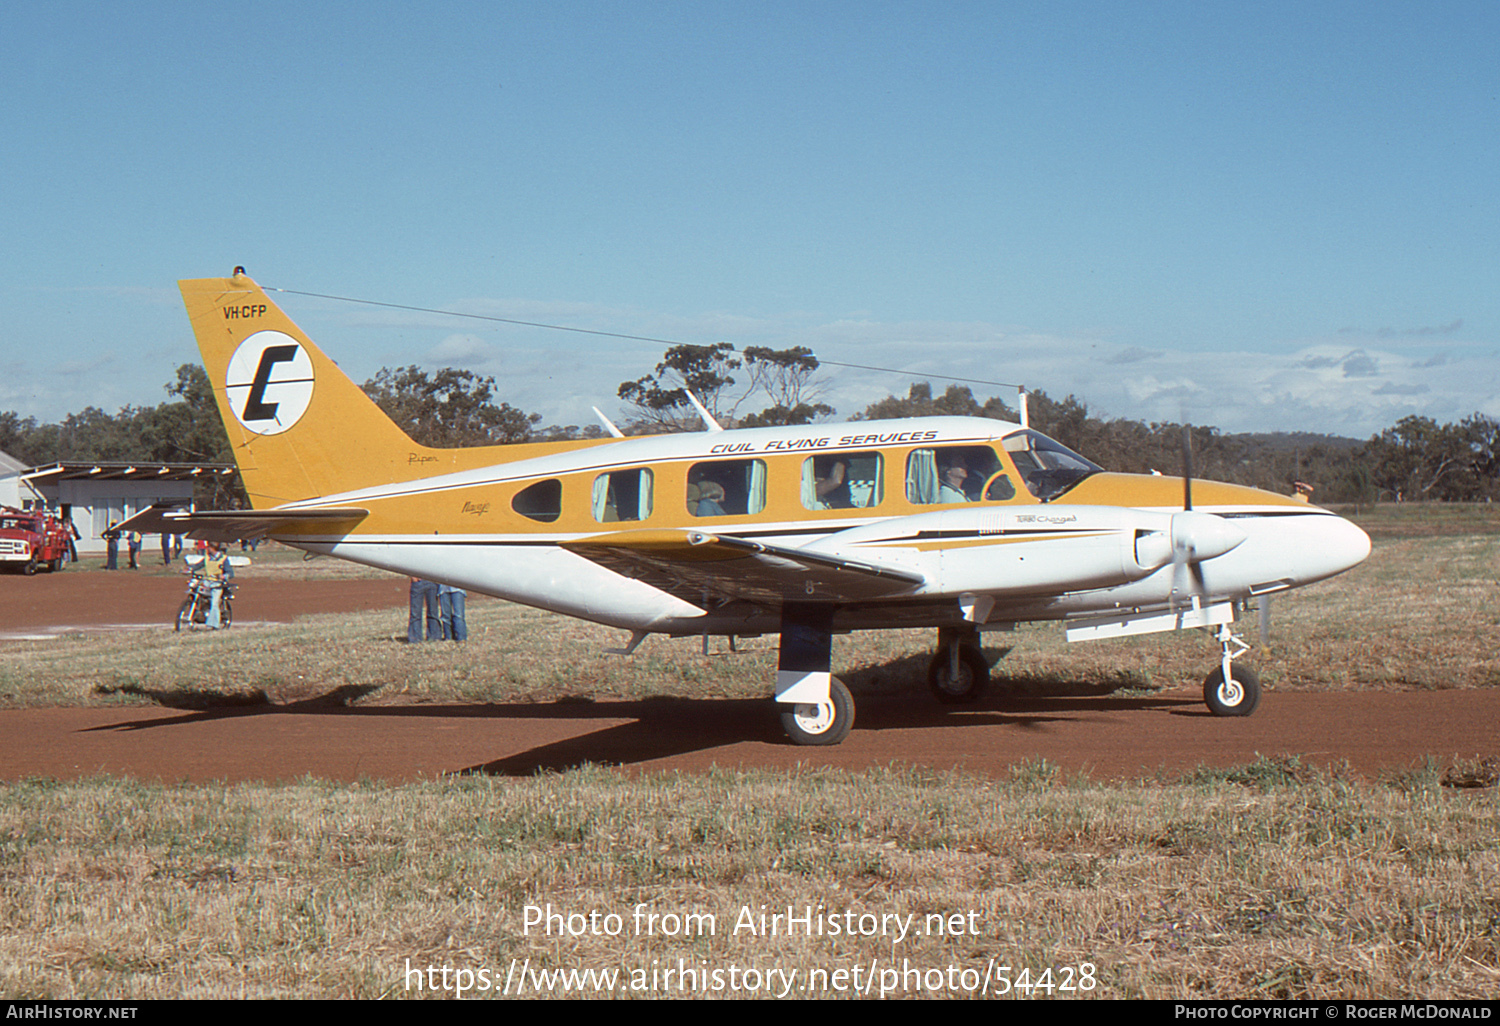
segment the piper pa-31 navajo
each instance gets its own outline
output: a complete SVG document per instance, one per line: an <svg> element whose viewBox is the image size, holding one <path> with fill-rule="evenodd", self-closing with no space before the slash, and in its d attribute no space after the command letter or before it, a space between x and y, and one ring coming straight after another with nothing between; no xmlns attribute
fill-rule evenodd
<svg viewBox="0 0 1500 1026"><path fill-rule="evenodd" d="M214 540L267 537L306 551L449 584L633 632L627 654L648 635L781 635L774 693L787 735L800 744L837 744L851 730L855 705L831 670L831 636L861 629L937 627L929 683L945 702L972 701L990 679L980 633L1030 621L1063 621L1069 641L1189 628L1213 629L1222 654L1205 685L1205 702L1219 716L1249 715L1259 701L1259 681L1233 660L1249 649L1228 626L1249 600L1331 577L1363 561L1371 543L1357 526L1306 502L1242 486L1109 472L1033 429L992 419L949 417L723 430L707 414L701 433L434 450L414 443L238 268L233 276L179 283L253 510L196 513L154 508L121 529L174 531Z"/></svg>

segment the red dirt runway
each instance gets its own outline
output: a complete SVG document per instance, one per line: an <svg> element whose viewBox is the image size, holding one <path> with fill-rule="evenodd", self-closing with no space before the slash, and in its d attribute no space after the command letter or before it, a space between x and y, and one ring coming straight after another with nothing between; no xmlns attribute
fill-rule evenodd
<svg viewBox="0 0 1500 1026"><path fill-rule="evenodd" d="M1296 755L1317 764L1345 763L1372 776L1417 767L1429 756L1440 765L1497 754L1500 689L1417 693L1266 694L1256 715L1243 720L1211 717L1198 696L1185 693L1139 698L994 699L956 712L923 698L862 697L851 738L835 749L801 748L784 742L770 702L735 700L694 700L469 706L269 706L191 711L161 708L0 710L0 780L111 774L170 781L294 780L309 775L343 781L365 778L396 782L470 772L514 776L593 763L617 764L637 770L822 766L852 769L896 765L1003 775L1018 762L1045 759L1069 771L1085 770L1097 778L1124 778L1251 762L1258 756ZM0 631L129 621L131 610L151 611L140 623L160 622L182 588L181 580L67 571L35 578L0 577ZM406 586L399 580L278 581L264 576L236 604L237 619L285 620L299 613L404 607Z"/></svg>

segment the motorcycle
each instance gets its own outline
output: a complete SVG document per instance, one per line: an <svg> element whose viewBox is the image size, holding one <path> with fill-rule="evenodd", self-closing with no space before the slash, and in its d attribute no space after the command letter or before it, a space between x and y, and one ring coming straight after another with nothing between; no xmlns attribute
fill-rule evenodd
<svg viewBox="0 0 1500 1026"><path fill-rule="evenodd" d="M235 586L227 581L212 581L195 572L189 579L187 597L180 608L176 618L175 629L180 632L186 624L191 630L194 625L207 625L212 592L215 587L223 588L219 603L222 629L230 627L232 622L232 602Z"/></svg>

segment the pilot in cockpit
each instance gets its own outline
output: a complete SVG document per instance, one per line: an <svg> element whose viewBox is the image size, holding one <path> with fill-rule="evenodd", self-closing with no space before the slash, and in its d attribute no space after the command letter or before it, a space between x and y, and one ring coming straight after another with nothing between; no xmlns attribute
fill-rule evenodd
<svg viewBox="0 0 1500 1026"><path fill-rule="evenodd" d="M941 471L938 502L943 503L972 501L964 487L968 477L968 471L961 460L949 465Z"/></svg>

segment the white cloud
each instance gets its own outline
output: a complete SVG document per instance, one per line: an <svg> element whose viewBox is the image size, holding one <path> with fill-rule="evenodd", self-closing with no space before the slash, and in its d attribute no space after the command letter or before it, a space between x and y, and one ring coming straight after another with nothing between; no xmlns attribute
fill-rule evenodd
<svg viewBox="0 0 1500 1026"><path fill-rule="evenodd" d="M427 355L427 362L472 369L498 362L501 354L495 345L473 334L452 334L440 341Z"/></svg>
<svg viewBox="0 0 1500 1026"><path fill-rule="evenodd" d="M619 384L649 373L670 344L728 341L738 346L810 347L825 364L826 398L845 419L890 394L904 395L913 381L928 380L939 393L955 378L965 379L979 400L995 395L1013 404L1015 385L1082 399L1097 416L1152 421L1190 421L1230 431L1313 431L1368 437L1411 413L1452 421L1477 411L1500 416L1500 357L1488 346L1444 337L1443 354L1417 361L1402 342L1340 332L1290 345L1278 340L1260 351L1242 347L1234 351L1179 350L1140 341L1115 342L1102 335L1057 335L987 321L885 321L853 316L830 318L795 310L770 315L712 311L696 314L594 304L512 300L470 300L454 306L491 317L587 329L595 334L456 318L452 315L310 302L289 312L359 382L382 365L458 366L496 377L501 400L542 414L548 423L593 424L592 405L620 417ZM79 362L69 377L33 373L0 383L0 404L53 421L92 404L108 409L162 401L160 386L190 351L190 336L158 360L140 360L146 347L133 347L130 362L98 349L67 354Z"/></svg>

